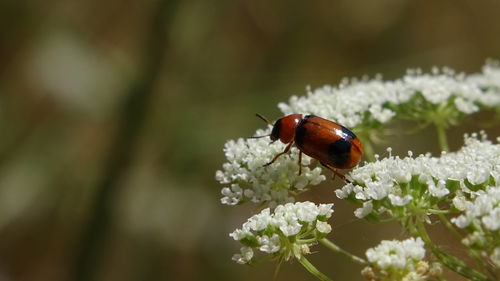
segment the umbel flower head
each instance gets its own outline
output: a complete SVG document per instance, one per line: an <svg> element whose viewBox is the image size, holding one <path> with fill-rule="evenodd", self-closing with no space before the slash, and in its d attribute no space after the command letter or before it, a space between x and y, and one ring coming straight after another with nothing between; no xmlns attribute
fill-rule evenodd
<svg viewBox="0 0 500 281"><path fill-rule="evenodd" d="M353 182L335 191L338 198L350 200L363 206L354 212L357 217L379 220L383 215L403 220L415 214L429 213L445 206L451 208L451 202L465 195L469 196L479 190L484 190L489 184L500 181L500 144L494 144L486 139L484 134L480 140L476 134L470 137L465 136L465 146L457 152L443 154L439 157L432 157L428 155L421 155L413 159L411 152L408 157L402 158L391 156L355 169L349 175Z"/></svg>
<svg viewBox="0 0 500 281"><path fill-rule="evenodd" d="M240 253L233 256L233 260L241 264L250 263L254 260L254 250L258 250L284 260L288 260L292 257L299 259L301 255L309 253L309 246L327 235L331 230L331 226L327 223L327 219L331 217L333 204L321 204L317 205L311 202L297 202L277 206L273 212L268 208L249 218L242 226L243 227L229 234L233 239L239 241L244 246L240 249Z"/></svg>
<svg viewBox="0 0 500 281"><path fill-rule="evenodd" d="M327 86L313 90L309 89L307 95L302 97L292 96L288 103L279 103L279 107L285 115L295 113L311 113L332 120L350 128L363 127L369 125L386 123L395 117L408 118L415 120L427 120L429 112L438 112L444 118L453 123L458 117L476 112L482 107L493 108L500 105L500 88L498 80L500 76L500 68L496 62L489 62L483 69L482 73L471 75L457 74L449 68L440 69L436 68L429 74L424 73L420 70L409 70L407 74L401 78L393 81L383 81L380 76L373 79L344 79L337 87Z"/></svg>
<svg viewBox="0 0 500 281"><path fill-rule="evenodd" d="M393 241L384 240L377 246L366 251L366 255L369 262L370 266L363 269L362 274L367 280L427 280L430 275L439 275L440 270L436 270L435 265L431 268L428 263L424 261L425 253L424 243L421 238L410 238L402 241L392 240Z"/></svg>

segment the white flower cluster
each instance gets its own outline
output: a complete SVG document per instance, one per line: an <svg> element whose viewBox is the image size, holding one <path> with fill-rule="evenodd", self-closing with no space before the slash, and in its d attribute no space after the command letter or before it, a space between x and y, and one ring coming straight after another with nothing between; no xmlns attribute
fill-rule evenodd
<svg viewBox="0 0 500 281"><path fill-rule="evenodd" d="M458 194L470 194L474 189L484 188L491 178L496 182L500 182L500 144L492 144L483 134L481 141L475 133L472 137L465 136L465 144L459 152L449 153L444 153L439 157L432 157L428 155L423 155L413 158L411 153L403 159L393 156L356 168L348 175L353 182L336 191L336 195L341 199L348 199L358 203L363 203L363 207L355 211L355 215L361 218L375 211L380 214L387 210L393 211L399 207L414 203L419 209L433 207L425 204L439 200L448 200L448 195L454 195L450 193L458 188ZM456 205L461 202L455 199ZM401 212L401 216L408 215Z"/></svg>
<svg viewBox="0 0 500 281"><path fill-rule="evenodd" d="M434 263L430 265L424 260L425 254L424 243L420 237L416 238L412 238L402 241L382 241L377 247L366 250L366 255L371 265L362 269L362 274L367 280L374 281L388 281L397 280L408 281L441 280L442 269L440 263Z"/></svg>
<svg viewBox="0 0 500 281"><path fill-rule="evenodd" d="M460 203L457 207L463 207L464 213L456 218L452 218L452 222L456 224L459 228L464 228L473 223L477 226L483 225L487 230L496 231L500 229L500 183L495 186L490 186L485 189L487 190L479 190L471 195L475 198L471 201L466 201L464 204ZM457 204L458 200L453 202Z"/></svg>
<svg viewBox="0 0 500 281"><path fill-rule="evenodd" d="M466 79L470 82L478 85L484 90L494 92L500 92L500 65L498 61L490 61L482 68L482 72L478 74L469 75Z"/></svg>
<svg viewBox="0 0 500 281"><path fill-rule="evenodd" d="M394 240L390 241L386 240L382 241L379 245L374 248L371 248L366 251L366 255L369 262L382 269L392 268L398 270L406 269L407 270L413 271L417 263L425 257L424 243L421 238L411 238L401 241Z"/></svg>
<svg viewBox="0 0 500 281"><path fill-rule="evenodd" d="M289 192L301 190L309 186L316 185L326 179L320 167L311 168L307 167L311 162L311 158L303 154L302 159L302 172L299 176L298 150L294 148L285 156L278 158L272 165L264 167L273 157L284 150L285 145L278 141L271 144L268 138L229 140L225 145L224 150L227 160L223 165L223 169L216 172L216 180L223 184L221 204L234 205L249 201L256 203L266 203L270 206L294 201ZM270 127L266 130L257 130L256 136L266 135L270 134Z"/></svg>
<svg viewBox="0 0 500 281"><path fill-rule="evenodd" d="M490 108L500 106L500 66L490 63L485 66L482 73L468 76L461 74L455 74L450 68L439 71L436 67L431 74L424 74L419 70L408 71L408 74L401 78L393 81L384 81L379 77L373 79L351 80L345 79L338 87L326 86L314 90L308 89L307 95L302 97L292 96L288 103L280 103L278 106L285 115L294 113L313 114L332 120L351 128L366 122L375 121L381 123L386 123L398 114L397 107L412 102L417 96L421 96L424 100L433 105L438 105L448 102L459 112L465 114L470 114L479 110L479 105Z"/></svg>
<svg viewBox="0 0 500 281"><path fill-rule="evenodd" d="M333 204L321 204L317 205L311 202L298 202L279 205L272 214L270 208L266 208L259 213L251 217L243 224L241 229L237 229L233 232L229 234L233 239L241 242L244 246L241 248L240 253L233 256L233 260L242 264L251 262L254 255L253 248L257 248L262 252L273 254L278 252L286 258L293 256L300 255L303 250L302 246L310 243L309 239L307 243L300 240L307 238L322 238L331 231L331 226L326 222L333 212Z"/></svg>

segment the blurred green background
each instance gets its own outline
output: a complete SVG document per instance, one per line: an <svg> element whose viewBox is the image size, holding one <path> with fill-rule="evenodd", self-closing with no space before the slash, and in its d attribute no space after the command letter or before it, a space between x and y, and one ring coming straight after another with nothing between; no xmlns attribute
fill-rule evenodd
<svg viewBox="0 0 500 281"><path fill-rule="evenodd" d="M224 163L223 145L227 139L249 136L264 124L253 115L258 112L274 120L281 115L276 105L293 94L304 95L307 84L313 87L338 83L342 77L383 74L386 79L400 78L408 67L448 66L467 73L478 72L488 57L500 59L500 0L407 1L403 0L279 1L248 0L238 1L112 0L106 1L2 0L0 7L0 280L52 280L272 280L275 264L263 263L254 268L233 263L230 258L240 247L227 235L258 210L255 206L227 207L219 203L221 185L214 181L214 173ZM359 255L382 240L405 237L396 225L373 225L354 219L352 206L337 199L331 191L341 183L329 181L298 199L336 203L331 239ZM394 135L377 148L381 154L386 146L393 146L395 153L438 151L433 130L429 128L408 137L397 123L393 128ZM359 267L317 246L310 260L334 280L360 280ZM464 125L450 130L449 134L452 150L461 146L463 133L484 129L493 137L499 136L499 128L482 124L493 115L481 112L465 120ZM314 280L297 262L283 265L276 280ZM436 226L435 238L446 242Z"/></svg>

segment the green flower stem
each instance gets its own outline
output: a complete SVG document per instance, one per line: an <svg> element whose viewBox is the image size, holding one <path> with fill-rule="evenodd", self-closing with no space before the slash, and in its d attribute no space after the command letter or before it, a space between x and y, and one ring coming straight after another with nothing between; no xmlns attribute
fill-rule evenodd
<svg viewBox="0 0 500 281"><path fill-rule="evenodd" d="M298 261L313 275L320 280L325 281L332 281L332 280L321 272L313 265L302 255Z"/></svg>
<svg viewBox="0 0 500 281"><path fill-rule="evenodd" d="M448 214L452 212L449 210L432 209L428 209L427 211L432 214L436 214L440 216L440 219L442 215L443 217L443 214Z"/></svg>
<svg viewBox="0 0 500 281"><path fill-rule="evenodd" d="M344 250L326 238L324 238L319 240L319 242L329 249L333 251L341 254L347 257L352 261L361 265L367 265L367 261Z"/></svg>
<svg viewBox="0 0 500 281"><path fill-rule="evenodd" d="M418 219L415 220L416 226L416 230L425 243L431 250L438 259L446 266L455 272L473 281L489 281L489 279L483 274L471 268L454 256L442 250L432 242L426 230L422 220Z"/></svg>
<svg viewBox="0 0 500 281"><path fill-rule="evenodd" d="M436 122L438 121L434 122L434 123L436 130L437 135L441 151L449 151L449 148L446 133L446 127L444 123L445 122Z"/></svg>
<svg viewBox="0 0 500 281"><path fill-rule="evenodd" d="M311 238L307 239L299 239L295 240L298 242L296 243L302 244L306 244L313 243L317 241L317 238Z"/></svg>
<svg viewBox="0 0 500 281"><path fill-rule="evenodd" d="M461 241L463 237L462 236L451 223L443 214L438 214L439 219L458 240ZM483 269L486 269L487 267L484 260L478 252L472 249L468 248L468 252L470 256L474 259L475 263Z"/></svg>
<svg viewBox="0 0 500 281"><path fill-rule="evenodd" d="M444 213L437 213L438 216L440 220L457 239L462 240L463 237L462 236L445 216Z"/></svg>
<svg viewBox="0 0 500 281"><path fill-rule="evenodd" d="M372 143L369 139L368 137L364 138L363 139L363 144L364 154L366 158L369 162L375 162L374 149Z"/></svg>

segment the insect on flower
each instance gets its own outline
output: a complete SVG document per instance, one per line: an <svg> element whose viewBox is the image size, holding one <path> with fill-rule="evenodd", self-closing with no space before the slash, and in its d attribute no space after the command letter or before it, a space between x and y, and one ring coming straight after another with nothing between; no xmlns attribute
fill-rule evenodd
<svg viewBox="0 0 500 281"><path fill-rule="evenodd" d="M253 138L270 137L273 142L279 140L287 145L283 152L279 153L268 163L263 166L269 166L281 156L289 152L294 143L299 150L299 176L301 173L301 158L303 153L317 160L323 165L345 181L350 182L341 174L335 169L348 169L356 166L359 162L363 154L363 148L361 142L353 132L341 125L323 118L312 115L292 114L279 119L273 124L260 114L255 114L260 118L273 127L272 132L268 135L251 137Z"/></svg>

